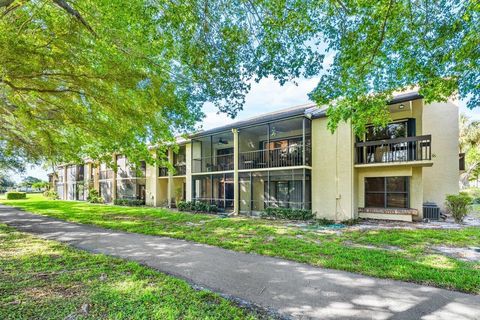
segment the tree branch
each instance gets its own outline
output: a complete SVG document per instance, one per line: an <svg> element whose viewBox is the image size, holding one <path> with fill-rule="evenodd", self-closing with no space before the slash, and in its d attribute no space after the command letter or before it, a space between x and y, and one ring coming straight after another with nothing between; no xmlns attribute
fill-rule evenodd
<svg viewBox="0 0 480 320"><path fill-rule="evenodd" d="M79 91L67 88L63 89L47 89L28 87L19 87L15 85L9 81L4 79L3 78L0 82L4 83L14 90L17 91L30 91L46 93L63 93L70 92L80 94L82 93Z"/></svg>
<svg viewBox="0 0 480 320"><path fill-rule="evenodd" d="M7 7L11 5L15 0L0 0L0 7Z"/></svg>
<svg viewBox="0 0 480 320"><path fill-rule="evenodd" d="M6 9L3 13L1 17L3 18L4 17L8 14L21 6L21 4L17 4L12 6L9 6L15 1L13 0L0 0L0 8L2 7L6 7Z"/></svg>
<svg viewBox="0 0 480 320"><path fill-rule="evenodd" d="M67 3L67 1L63 0L53 0L53 2L63 9L68 13L76 18L81 23L95 36L97 36L94 30L93 29L87 22L80 13Z"/></svg>
<svg viewBox="0 0 480 320"><path fill-rule="evenodd" d="M395 0L390 0L389 5L387 9L387 12L384 19L381 27L381 31L380 36L374 49L372 54L368 60L361 67L361 72L362 74L366 66L372 63L376 56L384 40L386 32L387 26L387 22L390 16Z"/></svg>

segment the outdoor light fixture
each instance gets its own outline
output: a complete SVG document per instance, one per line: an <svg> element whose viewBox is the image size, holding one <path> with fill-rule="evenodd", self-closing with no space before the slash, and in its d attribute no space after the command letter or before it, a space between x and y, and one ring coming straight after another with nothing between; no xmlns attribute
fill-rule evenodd
<svg viewBox="0 0 480 320"><path fill-rule="evenodd" d="M405 105L404 104L400 104L399 107L399 109L404 109L405 107Z"/></svg>

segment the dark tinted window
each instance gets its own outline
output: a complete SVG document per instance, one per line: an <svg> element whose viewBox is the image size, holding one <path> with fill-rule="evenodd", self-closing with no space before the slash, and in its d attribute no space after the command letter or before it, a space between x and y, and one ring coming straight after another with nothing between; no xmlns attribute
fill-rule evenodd
<svg viewBox="0 0 480 320"><path fill-rule="evenodd" d="M407 122L392 123L383 128L380 128L371 126L367 127L366 132L366 141L373 141L378 140L393 139L407 136Z"/></svg>
<svg viewBox="0 0 480 320"><path fill-rule="evenodd" d="M409 190L408 177L370 177L365 179L365 207L395 208L409 208Z"/></svg>

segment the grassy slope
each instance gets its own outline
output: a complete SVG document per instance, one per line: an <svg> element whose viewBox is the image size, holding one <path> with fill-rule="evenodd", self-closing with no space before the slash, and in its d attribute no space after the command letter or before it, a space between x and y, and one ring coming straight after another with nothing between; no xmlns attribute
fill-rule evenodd
<svg viewBox="0 0 480 320"><path fill-rule="evenodd" d="M171 212L165 209L147 208L131 208L102 205L94 205L82 202L47 201L38 196L30 196L29 200L1 201L6 204L15 206L31 212L38 213L70 221L97 225L102 227L152 235L158 235L184 239L217 246L233 250L274 256L324 267L350 271L378 277L410 281L473 293L480 294L480 263L464 262L438 254L429 250L429 246L434 245L469 246L480 245L480 231L477 227L460 230L387 230L346 232L340 235L332 234L320 234L291 227L287 227L281 223L256 219L236 218L224 219L208 215ZM399 250L383 250L383 246L396 246ZM368 248L360 246L375 246L379 248Z"/></svg>
<svg viewBox="0 0 480 320"><path fill-rule="evenodd" d="M213 293L194 290L184 281L163 274L131 262L96 254L92 254L71 248L57 242L44 240L19 232L0 224L0 319L63 319L70 315L77 319L217 319L254 319L255 315L251 314ZM84 305L88 305L86 313L81 311Z"/></svg>

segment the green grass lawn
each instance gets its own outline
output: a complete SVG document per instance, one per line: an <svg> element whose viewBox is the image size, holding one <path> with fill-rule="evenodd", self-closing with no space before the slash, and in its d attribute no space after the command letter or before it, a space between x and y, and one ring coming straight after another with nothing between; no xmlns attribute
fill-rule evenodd
<svg viewBox="0 0 480 320"><path fill-rule="evenodd" d="M110 319L256 319L257 315L240 308L229 301L211 292L194 290L184 281L171 277L135 263L97 254L92 254L71 248L57 242L44 240L22 233L0 224L0 319L68 319Z"/></svg>
<svg viewBox="0 0 480 320"><path fill-rule="evenodd" d="M216 216L174 212L164 209L142 207L136 208L91 204L83 202L49 201L39 196L29 196L28 200L1 201L5 204L15 206L31 212L50 216L69 221L96 225L107 228L139 233L177 238L203 243L243 252L252 252L264 255L274 256L318 266L360 273L377 277L404 280L467 292L480 294L480 262L465 262L442 255L430 249L432 245L465 246L480 246L480 228L467 228L460 230L381 230L344 232L339 235L320 233L287 226L283 223L259 219L239 218L220 218ZM386 250L389 245L396 250Z"/></svg>

